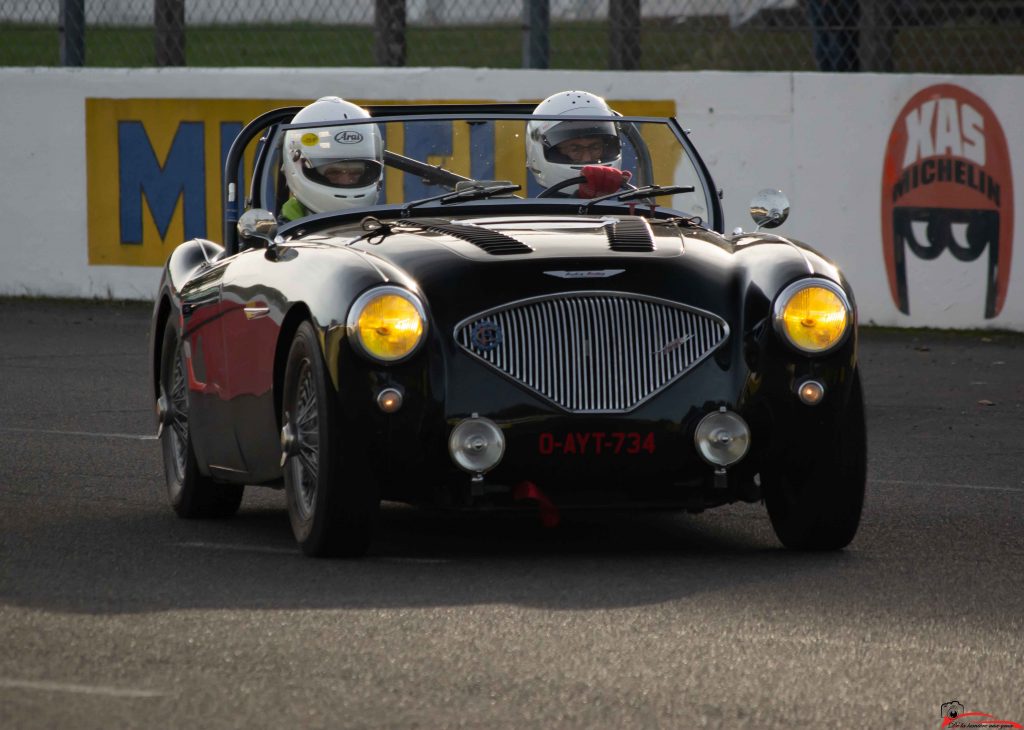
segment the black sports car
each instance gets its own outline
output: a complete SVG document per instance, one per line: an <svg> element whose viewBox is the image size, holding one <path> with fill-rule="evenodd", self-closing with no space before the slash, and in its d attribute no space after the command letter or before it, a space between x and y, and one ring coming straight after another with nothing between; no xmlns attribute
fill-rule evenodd
<svg viewBox="0 0 1024 730"><path fill-rule="evenodd" d="M587 170L543 188L525 162L539 123L566 119L531 115L532 105L367 106L367 118L290 123L300 108L275 109L249 123L232 145L225 167L223 244L197 239L178 245L165 265L152 318L150 361L170 504L181 517L227 516L237 511L245 484L284 488L295 539L309 555L359 555L369 548L381 499L456 510L535 508L549 525L574 508L699 510L738 501L763 502L780 542L798 550L846 547L857 531L864 496L866 443L853 292L835 264L804 244L766 232L788 216L788 204L778 191L764 191L751 206L757 230L725 235L719 191L684 129L674 119L620 116L574 117L576 121L614 127L615 140L599 166L631 173L618 189L586 198ZM292 183L285 172L293 138L311 148L365 138L368 129L380 137L381 176L363 175L358 198L339 192L340 210L285 217ZM312 165L307 172L324 184L330 172ZM240 171L254 169L247 187Z"/></svg>

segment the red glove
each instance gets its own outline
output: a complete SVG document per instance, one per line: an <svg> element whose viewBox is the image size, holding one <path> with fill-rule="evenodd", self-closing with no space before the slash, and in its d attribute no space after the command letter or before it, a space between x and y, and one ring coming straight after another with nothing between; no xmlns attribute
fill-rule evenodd
<svg viewBox="0 0 1024 730"><path fill-rule="evenodd" d="M581 175L586 178L586 182L579 185L577 195L581 198L592 198L616 192L622 187L623 183L631 180L631 172L623 171L613 167L598 165L587 165L582 168Z"/></svg>

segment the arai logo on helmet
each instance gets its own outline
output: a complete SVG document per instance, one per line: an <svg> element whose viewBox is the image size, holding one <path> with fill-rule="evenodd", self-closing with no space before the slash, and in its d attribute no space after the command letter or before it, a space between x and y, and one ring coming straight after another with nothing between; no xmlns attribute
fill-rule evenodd
<svg viewBox="0 0 1024 730"><path fill-rule="evenodd" d="M987 320L998 316L1005 302L1009 282L1013 237L1014 200L1008 144L1000 122L985 101L969 91L953 84L938 84L921 90L908 100L895 120L886 149L882 183L882 226L883 250L891 294L899 311L910 315L909 288L907 270L910 256L929 262L947 253L945 261L964 263L982 259L986 270L984 316Z"/></svg>
<svg viewBox="0 0 1024 730"><path fill-rule="evenodd" d="M335 135L334 139L341 144L352 144L362 142L364 138L362 134L353 130L343 130Z"/></svg>

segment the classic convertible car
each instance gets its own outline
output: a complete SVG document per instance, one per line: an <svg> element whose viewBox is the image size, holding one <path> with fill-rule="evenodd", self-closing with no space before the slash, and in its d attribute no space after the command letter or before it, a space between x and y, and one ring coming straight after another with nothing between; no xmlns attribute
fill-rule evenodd
<svg viewBox="0 0 1024 730"><path fill-rule="evenodd" d="M761 502L782 545L803 550L841 549L853 539L859 523L865 486L866 437L857 350L857 316L851 288L835 264L800 242L765 231L784 222L789 206L780 192L765 190L753 203L754 230L725 234L719 188L676 119L603 115L576 119L614 128L615 166L632 174L613 192L580 198L584 175L544 187L526 165L528 140L541 120L530 104L367 106L371 118L291 123L299 107L272 110L245 126L226 156L223 242L193 239L176 247L164 268L152 318L150 363L169 502L180 517L229 516L238 509L245 485L283 488L296 541L308 555L360 555L370 547L382 499L451 510L531 509L551 526L576 509L702 511L732 502ZM362 179L374 192L342 210L288 217L287 138L315 148L328 134L341 143L364 139L370 126L380 142L381 176Z"/></svg>

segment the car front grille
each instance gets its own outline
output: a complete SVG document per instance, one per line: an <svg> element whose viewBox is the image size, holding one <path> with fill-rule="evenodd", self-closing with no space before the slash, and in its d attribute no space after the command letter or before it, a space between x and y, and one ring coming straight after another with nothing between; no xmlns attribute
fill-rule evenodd
<svg viewBox="0 0 1024 730"><path fill-rule="evenodd" d="M728 336L728 325L716 315L673 302L643 296L613 292L577 292L519 301L475 315L456 325L455 338L461 348L508 377L571 413L611 413L631 411L686 373L718 348Z"/></svg>

